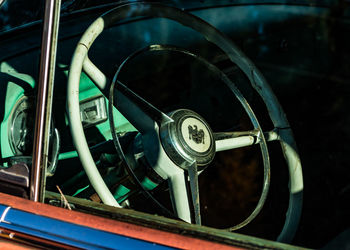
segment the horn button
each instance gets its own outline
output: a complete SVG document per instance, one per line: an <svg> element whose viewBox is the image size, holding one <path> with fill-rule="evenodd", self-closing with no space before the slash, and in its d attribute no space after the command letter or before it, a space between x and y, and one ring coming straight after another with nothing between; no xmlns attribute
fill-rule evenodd
<svg viewBox="0 0 350 250"><path fill-rule="evenodd" d="M204 119L196 113L190 110L181 109L168 114L175 121L173 122L162 125L160 129L160 134L161 142L165 151L172 161L181 168L186 169L196 160L199 171L200 170L211 162L215 155L215 143L211 129Z"/></svg>

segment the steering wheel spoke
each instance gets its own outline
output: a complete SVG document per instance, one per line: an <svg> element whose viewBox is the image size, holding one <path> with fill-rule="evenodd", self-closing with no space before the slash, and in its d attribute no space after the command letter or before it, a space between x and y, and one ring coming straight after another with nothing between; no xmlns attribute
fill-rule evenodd
<svg viewBox="0 0 350 250"><path fill-rule="evenodd" d="M176 215L181 219L187 222L191 223L191 216L189 202L187 192L186 184L186 180L184 171L179 169L180 170L176 173L170 176L169 176L168 180L171 198L174 210L176 211Z"/></svg>
<svg viewBox="0 0 350 250"><path fill-rule="evenodd" d="M144 124L147 119L153 122L156 122L158 126L169 123L174 121L170 117L155 107L150 103L138 95L126 86L120 82L118 82L116 87L117 91L116 95L115 100L117 104L116 106L127 118L131 120L131 123L135 124L135 126L140 128L140 132L147 132L147 129Z"/></svg>
<svg viewBox="0 0 350 250"><path fill-rule="evenodd" d="M194 209L194 220L197 225L201 225L200 202L199 198L198 175L197 163L195 161L187 168L190 185L190 195L188 193L186 182L186 178L185 171L181 169L179 169L172 174L168 179L170 191L171 198L173 205L174 209L176 212L177 216L187 222L191 223L191 215L189 201L189 196L191 195L192 202Z"/></svg>
<svg viewBox="0 0 350 250"><path fill-rule="evenodd" d="M261 136L259 130L249 130L247 131L224 132L218 132L214 133L214 136L216 148L216 152L224 151L234 149L250 146L261 142ZM272 141L279 140L278 129L273 130L268 132L264 132L264 136L266 141Z"/></svg>
<svg viewBox="0 0 350 250"><path fill-rule="evenodd" d="M87 54L83 62L83 70L87 75L94 83L104 94L107 89L108 84L109 86L109 81L103 72L92 62L88 56Z"/></svg>
<svg viewBox="0 0 350 250"><path fill-rule="evenodd" d="M156 122L158 126L169 122L173 122L171 118L134 92L125 85L118 81L112 83L113 85L110 91L114 91L114 86L117 90L114 96L113 100L113 104L143 135L151 130L154 130L155 124ZM100 69L87 57L86 57L84 61L83 68L84 71L100 90L107 96L108 90L109 85L110 87L110 81Z"/></svg>
<svg viewBox="0 0 350 250"><path fill-rule="evenodd" d="M201 225L200 203L199 195L198 176L198 172L197 163L195 162L194 161L188 169L188 172L189 176L190 186L192 201L194 209L195 223Z"/></svg>

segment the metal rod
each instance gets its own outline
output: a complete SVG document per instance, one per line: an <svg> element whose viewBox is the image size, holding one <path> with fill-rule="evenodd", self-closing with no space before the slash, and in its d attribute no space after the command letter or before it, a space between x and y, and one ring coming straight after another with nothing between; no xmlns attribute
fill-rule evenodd
<svg viewBox="0 0 350 250"><path fill-rule="evenodd" d="M260 143L262 138L257 135L259 134L253 134L258 131L243 131L241 132L233 132L213 133L216 138L216 152L224 151L249 146ZM266 140L267 141L271 141L280 140L279 129L275 128L274 130L268 132L264 132L264 136Z"/></svg>
<svg viewBox="0 0 350 250"><path fill-rule="evenodd" d="M39 201L41 197L40 187L45 180L45 171L47 163L48 147L48 138L51 119L53 83L54 79L57 43L57 39L59 23L61 0L46 0L43 28L40 65L36 112L35 125L32 166L30 188L30 199L34 201Z"/></svg>

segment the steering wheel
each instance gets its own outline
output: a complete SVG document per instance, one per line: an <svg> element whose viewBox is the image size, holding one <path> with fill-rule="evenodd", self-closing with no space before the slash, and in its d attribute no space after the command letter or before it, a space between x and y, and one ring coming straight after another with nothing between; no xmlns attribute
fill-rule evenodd
<svg viewBox="0 0 350 250"><path fill-rule="evenodd" d="M131 3L114 8L95 20L85 32L79 42L73 55L68 78L67 109L73 141L81 162L92 185L103 202L108 205L120 207L107 187L98 171L90 152L80 119L79 100L79 89L80 75L83 70L103 93L107 96L111 86L110 100L141 134L144 151L147 161L157 174L169 182L171 196L177 216L187 222L191 222L190 202L188 198L186 186L186 171L190 181L190 189L196 224L200 224L199 196L198 183L198 172L210 163L217 152L259 143L264 163L264 177L263 188L259 202L250 216L241 223L229 230L235 230L249 223L261 210L265 201L270 181L270 164L266 141L279 140L289 171L289 205L284 226L277 240L283 242L290 242L293 238L299 222L302 205L303 182L301 165L292 131L280 104L262 74L255 66L236 46L230 39L202 19L179 9L158 4L142 3ZM243 107L254 127L252 131L213 133L208 123L198 114L190 110L180 109L167 114L162 112L118 81L119 72L127 62L145 50L173 50L195 57L222 80L232 91ZM275 128L272 132L264 132L254 114L247 101L236 87L224 73L203 58L188 51L170 46L153 45L132 54L121 64L111 84L107 78L91 61L88 57L88 51L95 40L102 32L106 28L124 19L143 16L166 18L175 21L200 33L209 41L224 51L231 61L239 67L249 80L252 86L261 97L267 108L269 116Z"/></svg>

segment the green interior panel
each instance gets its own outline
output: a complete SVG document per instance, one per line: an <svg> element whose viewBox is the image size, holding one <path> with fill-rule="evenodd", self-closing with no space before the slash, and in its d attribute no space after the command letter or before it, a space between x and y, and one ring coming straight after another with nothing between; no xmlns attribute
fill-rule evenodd
<svg viewBox="0 0 350 250"><path fill-rule="evenodd" d="M1 95L4 95L5 104L4 113L1 124L1 154L3 158L10 157L14 155L13 149L11 148L9 140L10 132L11 115L16 104L23 96L25 91L29 91L35 87L35 81L32 76L25 74L19 73L6 62L2 62L0 65L0 80Z"/></svg>

